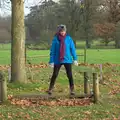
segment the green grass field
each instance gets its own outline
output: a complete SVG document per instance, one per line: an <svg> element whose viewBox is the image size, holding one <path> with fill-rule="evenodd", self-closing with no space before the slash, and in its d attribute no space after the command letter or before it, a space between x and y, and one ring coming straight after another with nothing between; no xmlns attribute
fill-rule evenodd
<svg viewBox="0 0 120 120"><path fill-rule="evenodd" d="M44 105L40 106L30 106L28 107L20 105L21 106L15 105L13 105L8 101L2 105L0 105L0 120L26 120L24 119L33 120L120 120L120 70L120 66L104 66L103 71L103 77L104 81L106 84L104 85L100 84L100 99L98 104L93 104L86 106L72 106L74 107L66 106L48 106ZM35 68L31 69L27 69L27 78L28 84L8 83L8 95L12 95L37 94L46 94L45 92L48 88L52 72L52 68ZM90 49L88 50L87 51L87 63L105 63L120 64L120 54L119 56L120 50L118 49ZM67 79L64 68L62 68L56 82L54 92L53 94L63 96L65 100L69 95L68 79ZM78 94L82 94L83 92L84 81L83 80L83 73L80 72L83 71L83 67L79 66L80 67L73 66L73 73L75 85L75 93ZM38 64L42 62L44 62L48 63L49 58L42 58L38 57L36 58L33 56L45 55L49 55L49 51L47 50L43 50L39 51L35 50L27 50L27 55L28 59L31 63ZM0 53L0 65L3 65L10 64L10 50L2 50L1 48ZM84 50L83 49L79 49L78 51L77 49L77 54L83 54ZM83 62L83 57L79 57L79 62ZM6 79L8 79L8 75L7 71L5 71L5 75ZM92 89L92 81L90 78L90 85ZM29 57L34 57L30 59ZM8 45L6 48L9 47ZM98 68L97 71L99 71Z"/></svg>
<svg viewBox="0 0 120 120"><path fill-rule="evenodd" d="M87 51L87 63L113 63L119 64L120 62L120 49L90 49L88 50ZM46 64L49 60L49 51L47 50L27 50L27 60L31 62L31 63L38 64L42 62L46 62ZM10 55L11 55L9 50L1 50L0 53L0 64L10 64ZM78 51L77 49L77 54L84 54L84 50L83 49L79 49ZM79 62L83 62L84 61L84 57L83 56L79 56L81 57L78 57ZM48 55L48 57L38 57L42 55Z"/></svg>
<svg viewBox="0 0 120 120"><path fill-rule="evenodd" d="M120 59L119 52L120 54L120 49L112 49L114 48L114 44L115 44L113 41L108 44L108 46L104 46L104 43L101 43L99 39L98 41L93 41L92 44L92 49L88 49L87 52L87 63L107 63L107 62L111 63L115 63L119 64L120 63ZM47 62L48 64L49 58L49 50L27 50L27 60L32 63L37 64L39 64L41 62ZM0 64L10 64L11 54L10 52L11 46L10 44L0 44ZM77 41L77 54L84 54L84 50L83 49L85 45L85 42L83 41ZM84 57L81 56L78 58L79 62L83 62L84 61ZM48 57L39 57L40 56L42 55L48 55ZM38 56L38 57L34 57L37 56Z"/></svg>
<svg viewBox="0 0 120 120"><path fill-rule="evenodd" d="M44 105L40 106L30 106L16 105L12 105L8 102L3 105L0 105L0 119L7 120L11 119L14 120L22 120L26 119L35 120L83 120L112 120L114 119L119 120L120 118L120 100L119 102L120 96L120 87L119 89L120 81L120 72L117 71L120 70L120 67L104 67L104 81L107 85L100 85L100 96L99 103L97 104L93 104L86 106L48 106ZM45 94L46 96L46 92L44 92L48 89L49 83L49 78L51 77L51 73L52 69L50 68L33 68L35 69L31 69L31 71L27 70L28 83L26 84L18 84L8 83L8 95L22 95L41 94ZM55 87L53 94L57 96L59 95L63 97L65 99L69 97L69 93L68 80L64 71L64 68L62 68L56 82ZM81 66L80 68L74 66L73 69L73 73L75 85L75 92L78 96L78 94L83 94L83 75L80 71L82 70ZM92 80L90 80L90 85L92 89ZM6 73L6 78L8 77Z"/></svg>
<svg viewBox="0 0 120 120"><path fill-rule="evenodd" d="M113 63L118 63L119 65L120 61L120 55L119 57L120 50L118 49L119 50L115 49L102 49L98 50L94 49L90 49L88 50L87 51L87 63L99 63L97 64L102 63L108 63L106 62ZM28 56L34 56L45 55L49 55L49 51L28 51ZM29 60L33 63L48 62L49 58L34 58L30 60L29 58ZM84 54L84 50L82 48L81 50L77 50L77 54L79 55L80 54ZM78 57L79 62L83 62L84 61L84 57L83 56L79 56L81 57Z"/></svg>

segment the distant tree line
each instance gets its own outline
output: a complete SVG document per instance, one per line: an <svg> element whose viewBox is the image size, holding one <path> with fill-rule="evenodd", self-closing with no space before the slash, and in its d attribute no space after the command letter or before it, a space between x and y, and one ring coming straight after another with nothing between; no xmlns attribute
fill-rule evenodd
<svg viewBox="0 0 120 120"><path fill-rule="evenodd" d="M40 43L45 43L50 44L54 34L55 34L57 25L62 24L66 24L68 33L74 38L74 42L76 43L76 40L82 41L86 41L86 47L89 48L91 47L92 40L99 40L100 37L105 44L107 46L110 41L115 41L115 46L116 48L120 48L120 39L119 35L120 29L120 0L61 0L57 3L51 0L46 1L46 0L39 5L38 5L30 7L30 13L25 17L26 35L26 42L33 42L37 44ZM10 25L11 21L10 22L10 17L4 18L0 17L0 42L7 42L11 40L11 34L10 29L11 29Z"/></svg>

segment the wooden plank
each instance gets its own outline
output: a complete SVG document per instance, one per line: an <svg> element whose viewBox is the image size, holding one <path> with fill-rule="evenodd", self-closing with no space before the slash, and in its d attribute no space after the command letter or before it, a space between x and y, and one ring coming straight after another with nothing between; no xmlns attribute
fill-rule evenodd
<svg viewBox="0 0 120 120"><path fill-rule="evenodd" d="M68 98L72 99L77 98L82 99L87 98L91 98L94 96L91 94L83 94L77 95L79 94L71 95L59 95L55 94L51 95L45 94L39 94L33 93L35 94L26 94L18 95L14 96L14 98L23 99L36 99L45 100L58 99L66 99L66 98L70 99Z"/></svg>
<svg viewBox="0 0 120 120"><path fill-rule="evenodd" d="M82 99L87 98L92 98L93 96L93 94L79 94L81 95L70 96L70 98L78 98Z"/></svg>

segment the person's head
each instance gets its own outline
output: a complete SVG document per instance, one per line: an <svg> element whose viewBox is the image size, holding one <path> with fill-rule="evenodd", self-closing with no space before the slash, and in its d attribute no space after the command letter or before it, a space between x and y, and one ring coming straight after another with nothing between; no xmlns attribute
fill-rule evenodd
<svg viewBox="0 0 120 120"><path fill-rule="evenodd" d="M67 31L66 26L67 25L62 25L62 24L58 26L58 31L60 35L65 36L66 34L66 29Z"/></svg>

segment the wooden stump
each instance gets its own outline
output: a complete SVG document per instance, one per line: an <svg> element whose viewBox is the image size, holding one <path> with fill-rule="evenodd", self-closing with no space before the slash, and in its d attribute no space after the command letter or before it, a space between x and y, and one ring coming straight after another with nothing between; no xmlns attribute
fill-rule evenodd
<svg viewBox="0 0 120 120"><path fill-rule="evenodd" d="M99 81L97 73L93 73L93 86L94 98L94 102L97 103L99 99Z"/></svg>
<svg viewBox="0 0 120 120"><path fill-rule="evenodd" d="M87 72L84 72L84 93L86 94L90 94L90 88L89 81L89 77Z"/></svg>
<svg viewBox="0 0 120 120"><path fill-rule="evenodd" d="M7 86L6 81L2 72L0 72L0 101L1 103L7 100Z"/></svg>

